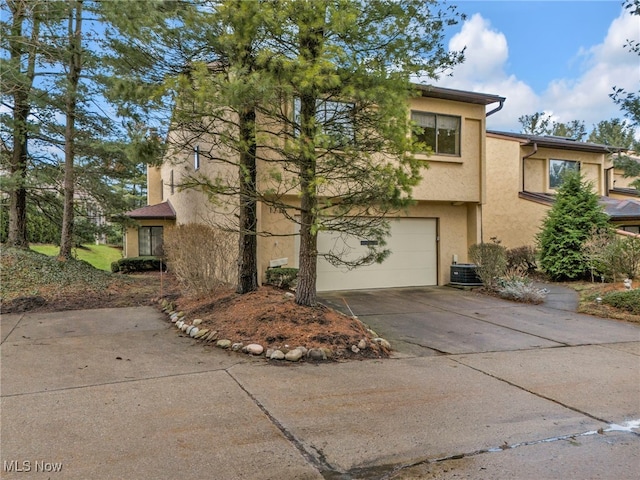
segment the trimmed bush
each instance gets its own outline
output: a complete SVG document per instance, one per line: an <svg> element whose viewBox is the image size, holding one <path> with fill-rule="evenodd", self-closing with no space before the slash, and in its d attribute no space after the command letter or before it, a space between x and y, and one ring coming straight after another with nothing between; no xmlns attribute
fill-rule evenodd
<svg viewBox="0 0 640 480"><path fill-rule="evenodd" d="M602 297L602 302L616 308L627 311L633 314L640 315L640 289L635 289L635 290L612 292L607 294Z"/></svg>
<svg viewBox="0 0 640 480"><path fill-rule="evenodd" d="M271 268L266 271L266 283L272 285L282 288L288 288L295 285L296 280L297 282L298 268Z"/></svg>
<svg viewBox="0 0 640 480"><path fill-rule="evenodd" d="M483 283L485 287L493 289L498 279L504 275L507 267L507 261L506 248L502 246L497 238L493 237L491 243L485 243L475 244L470 247L469 252L470 259L476 266L476 273Z"/></svg>
<svg viewBox="0 0 640 480"><path fill-rule="evenodd" d="M157 257L147 256L124 258L111 263L111 271L114 273L120 272L121 273L144 272L151 271L167 271L166 265L163 260Z"/></svg>

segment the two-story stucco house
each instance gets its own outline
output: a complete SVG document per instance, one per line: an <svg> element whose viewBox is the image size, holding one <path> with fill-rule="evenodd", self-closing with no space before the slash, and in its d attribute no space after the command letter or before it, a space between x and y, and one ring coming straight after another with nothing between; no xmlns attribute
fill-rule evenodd
<svg viewBox="0 0 640 480"><path fill-rule="evenodd" d="M465 263L469 246L482 240L483 205L487 196L486 117L499 110L505 99L499 96L420 85L419 96L410 100L411 118L424 129L424 142L433 149L434 154L417 156L429 164L421 182L413 191L414 204L405 214L391 219L391 235L387 242L392 254L382 263L349 270L337 268L322 259L318 260L317 291L330 290L448 284L452 259ZM207 171L211 166L199 158L198 149L182 152L183 157L148 169L149 206L129 213L130 217L139 221L140 227L126 230L125 256L153 254L162 236L162 229L173 223L180 224L205 221L214 208L205 195L197 191L177 188L183 177L197 171L205 175L216 173ZM258 231L270 231L276 236L258 236L258 273L261 282L272 261L278 260L290 267L297 267L299 244L295 225L274 209L258 204ZM329 231L319 234L318 249L320 253L336 240Z"/></svg>
<svg viewBox="0 0 640 480"><path fill-rule="evenodd" d="M577 141L561 137L545 136L487 131L487 196L483 211L483 232L485 240L495 236L508 248L535 244L535 238L551 205L557 188L560 184L560 175L564 169L578 169L586 181L591 182L596 193L601 197L600 202L616 228L633 232L640 224L640 202L631 198L631 189L618 191L629 194L627 198L609 196L611 192L610 184L613 180L611 156L621 150L609 146Z"/></svg>
<svg viewBox="0 0 640 480"><path fill-rule="evenodd" d="M635 234L640 227L640 202L624 178L611 165L611 155L619 149L564 138L486 131L486 117L500 110L505 100L501 96L419 85L420 96L410 99L410 117L424 129L423 140L435 153L417 156L430 166L412 192L416 203L404 214L390 219L391 231L388 246L392 253L383 263L349 270L337 268L319 257L317 291L346 289L441 285L449 283L451 263L465 263L470 245L497 237L508 248L535 244L535 238L550 207L563 169L578 168L593 185L612 221L619 229ZM199 152L211 148L212 142L201 136L195 148L174 151L161 167L148 167L148 206L128 213L139 225L126 229L125 256L155 255L161 252L163 229L174 224L207 223L220 218L220 206L214 206L205 194L195 190L179 188L183 180L196 173L212 177L221 174L220 168L230 169L222 174L237 175L236 169L211 164L201 158ZM298 267L299 243L297 225L266 204L258 204L258 231L269 232L274 236L258 236L259 281L263 280L266 271L272 264ZM320 232L317 250L322 253L341 239L329 232ZM177 144L179 133L170 132L167 142ZM287 202L294 205L297 199L294 191ZM258 169L266 167L259 162Z"/></svg>

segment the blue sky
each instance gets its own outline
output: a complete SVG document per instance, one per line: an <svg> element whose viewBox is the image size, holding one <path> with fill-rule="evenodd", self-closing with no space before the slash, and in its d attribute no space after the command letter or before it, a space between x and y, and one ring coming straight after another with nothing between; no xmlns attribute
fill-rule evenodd
<svg viewBox="0 0 640 480"><path fill-rule="evenodd" d="M488 118L488 128L509 131L520 131L518 117L540 111L548 113L557 121L584 120L588 130L599 121L623 116L608 96L615 85L636 92L640 83L640 57L627 51L624 45L628 39L640 40L640 18L629 15L623 8L621 0L572 1L484 0L448 0L467 16L466 21L448 29L446 42L450 50L458 50L466 45L466 62L454 69L451 76L444 76L434 83L440 86L500 95L507 98L504 109Z"/></svg>

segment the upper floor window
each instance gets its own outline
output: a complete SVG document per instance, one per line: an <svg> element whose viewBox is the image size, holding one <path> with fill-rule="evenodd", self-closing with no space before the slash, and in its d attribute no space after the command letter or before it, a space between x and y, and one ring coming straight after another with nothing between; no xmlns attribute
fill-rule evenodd
<svg viewBox="0 0 640 480"><path fill-rule="evenodd" d="M328 141L326 145L317 145L329 148L338 148L353 144L355 141L355 131L353 119L353 115L355 104L347 102L331 101L328 100L316 99L316 120L320 127L322 133L327 136ZM294 99L294 120L296 124L296 135L299 134L300 115L301 105L299 97Z"/></svg>
<svg viewBox="0 0 640 480"><path fill-rule="evenodd" d="M423 129L422 133L416 136L418 141L422 142L433 150L435 154L453 155L460 156L460 140L461 118L456 116L442 115L431 113L412 111L411 118L417 125Z"/></svg>
<svg viewBox="0 0 640 480"><path fill-rule="evenodd" d="M562 181L562 177L564 173L568 170L574 170L579 171L580 166L579 162L575 161L563 160L551 159L549 162L549 188L557 188L561 185Z"/></svg>
<svg viewBox="0 0 640 480"><path fill-rule="evenodd" d="M199 170L200 166L200 152L199 145L196 145L194 148L194 170Z"/></svg>

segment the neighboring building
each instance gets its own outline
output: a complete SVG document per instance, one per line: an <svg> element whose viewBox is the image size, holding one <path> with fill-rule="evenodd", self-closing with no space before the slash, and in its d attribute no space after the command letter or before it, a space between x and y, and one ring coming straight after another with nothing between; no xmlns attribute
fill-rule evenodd
<svg viewBox="0 0 640 480"><path fill-rule="evenodd" d="M606 195L615 198L620 198L624 199L631 198L640 198L640 191L630 184L639 178L635 177L626 177L622 169L614 167L613 162L618 155L613 155L608 160L605 170L605 175ZM640 164L640 157L627 154L628 158Z"/></svg>
<svg viewBox="0 0 640 480"><path fill-rule="evenodd" d="M640 234L640 191L630 184L639 178L625 176L623 169L613 167L614 156L610 157L605 172L605 196L615 200L622 200L622 202L615 202L608 208L616 222L621 230L635 234ZM627 153L627 156L633 161L640 163L640 157Z"/></svg>
<svg viewBox="0 0 640 480"><path fill-rule="evenodd" d="M487 200L483 209L483 235L486 242L488 238L497 237L507 249L527 245L535 246L535 238L550 207L553 203L555 192L560 183L560 175L564 169L578 169L586 180L592 183L595 191L601 198L601 202L616 228L633 232L640 223L640 200L622 199L607 196L610 155L617 153L619 149L597 144L582 142L560 137L531 135L489 131L487 135Z"/></svg>
<svg viewBox="0 0 640 480"><path fill-rule="evenodd" d="M454 259L461 263L467 261L467 252L471 245L482 241L482 206L486 199L486 117L500 109L505 99L500 96L426 86L419 86L420 96L410 100L411 117L425 129L424 139L436 152L430 156L417 156L430 164L421 183L412 190L416 203L405 215L392 218L388 246L392 253L384 263L349 270L336 268L321 258L318 264L317 290L327 290L433 285L442 285L449 282L451 264ZM233 214L232 207L227 209L213 205L204 194L193 189L179 189L183 179L197 172L213 177L220 174L237 175L235 168L227 170L218 163L201 161L199 152L212 149L212 139L200 138L197 148L170 153L161 167L151 167L148 171L149 206L127 214L140 222L140 227L127 229L125 256L141 255L140 246L150 244L139 239L159 235L160 229L174 222L178 224L220 222L224 213ZM261 282L272 261L280 260L290 267L297 267L299 249L296 225L279 212L263 204L258 204L258 230L270 232L278 236L258 237L258 275ZM318 249L321 253L337 240L330 233L320 233ZM176 144L182 132L170 132L168 144ZM294 192L287 201L295 203L298 199ZM497 106L487 114L486 107L493 104ZM258 163L259 170L267 167ZM157 206L161 213L153 210Z"/></svg>

